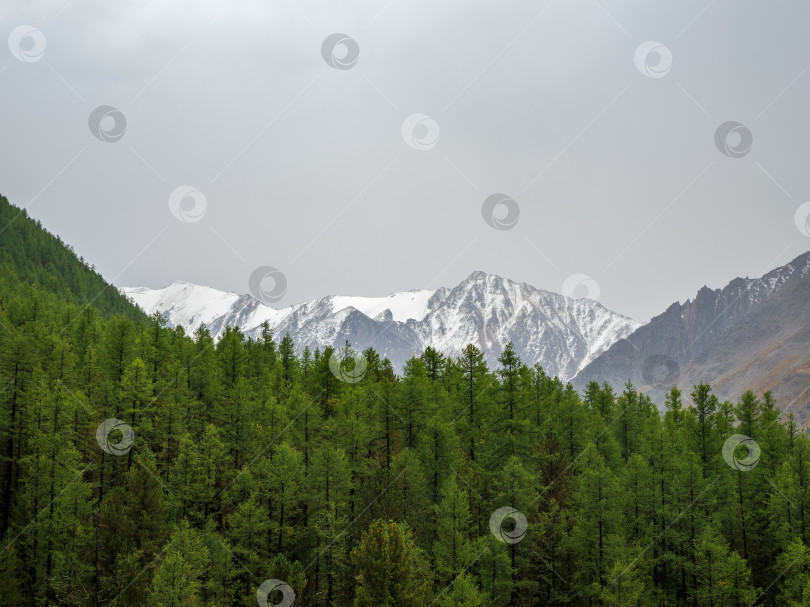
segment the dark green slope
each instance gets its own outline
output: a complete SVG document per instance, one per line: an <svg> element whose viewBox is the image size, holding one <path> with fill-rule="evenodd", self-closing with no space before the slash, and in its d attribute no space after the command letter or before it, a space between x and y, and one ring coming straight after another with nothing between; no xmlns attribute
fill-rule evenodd
<svg viewBox="0 0 810 607"><path fill-rule="evenodd" d="M40 222L29 217L27 211L11 204L6 197L0 196L0 293L16 293L24 285L33 285L64 302L82 306L90 304L105 316L122 314L134 320L145 318L143 312L123 296L98 273L82 259L78 258L72 248L43 228Z"/></svg>

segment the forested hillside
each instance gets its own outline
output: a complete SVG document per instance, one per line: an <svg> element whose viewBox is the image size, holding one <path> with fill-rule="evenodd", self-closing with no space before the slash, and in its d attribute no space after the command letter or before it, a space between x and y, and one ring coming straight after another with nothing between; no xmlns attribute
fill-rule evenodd
<svg viewBox="0 0 810 607"><path fill-rule="evenodd" d="M204 326L189 336L104 297L92 298L93 273L21 218L2 234L3 279L0 285L0 538L0 605L220 606L225 605L497 606L514 605L810 605L810 442L786 414L782 420L771 396L745 393L735 403L719 400L705 384L694 387L689 409L677 388L668 394L665 414L628 384L622 393L591 383L582 395L537 367L528 368L508 346L495 369L487 369L481 351L470 345L454 360L430 349L407 363L401 377L370 348L359 359L348 349L297 353L289 336L276 341L268 329L253 340L230 328L216 344ZM23 252L50 249L49 257L30 258Z"/></svg>
<svg viewBox="0 0 810 607"><path fill-rule="evenodd" d="M92 304L101 315L120 314L133 319L145 319L144 315L111 285L82 258L77 258L71 247L55 236L46 231L39 222L29 217L27 211L13 205L4 197L0 195L0 293L6 299L21 296L20 304L35 303L36 299L27 300L31 293L30 285L35 285L42 296L60 299L65 302L81 305ZM13 306L7 299L2 302L4 307Z"/></svg>

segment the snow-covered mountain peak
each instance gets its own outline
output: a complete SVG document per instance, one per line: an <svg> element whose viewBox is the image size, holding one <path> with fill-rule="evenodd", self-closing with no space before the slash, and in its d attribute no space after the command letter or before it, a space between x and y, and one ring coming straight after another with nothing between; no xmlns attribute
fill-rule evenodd
<svg viewBox="0 0 810 607"><path fill-rule="evenodd" d="M390 311L393 320L405 322L409 319L422 320L428 311L428 302L435 292L431 290L410 290L412 291L394 293L386 297L366 297L336 296L332 297L333 309L336 312L347 307L353 307L371 318L375 318L386 310Z"/></svg>
<svg viewBox="0 0 810 607"><path fill-rule="evenodd" d="M171 326L182 325L191 332L204 322L217 338L227 326L239 326L246 335L257 336L262 322L267 321L278 338L289 332L299 348L322 349L327 346L341 345L347 340L359 349L373 347L400 369L405 360L431 346L451 357L456 357L467 344L473 343L484 352L490 365L494 365L508 342L512 342L526 364L539 363L550 373L567 379L611 345L637 328L639 323L610 311L594 301L570 298L477 270L454 287L400 292L381 297L334 295L277 309L264 305L249 295L239 295L181 281L176 282L162 289L122 288L122 292L149 313L160 312Z"/></svg>
<svg viewBox="0 0 810 607"><path fill-rule="evenodd" d="M239 295L184 281L176 281L161 289L151 289L143 287L129 288L124 288L120 291L129 297L149 314L158 311L169 319L172 325L181 325L195 329L203 322L207 322L228 313L238 299Z"/></svg>

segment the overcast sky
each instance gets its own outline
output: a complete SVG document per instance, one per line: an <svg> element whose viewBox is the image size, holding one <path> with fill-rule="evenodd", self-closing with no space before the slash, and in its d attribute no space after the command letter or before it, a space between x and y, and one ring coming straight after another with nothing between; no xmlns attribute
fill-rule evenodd
<svg viewBox="0 0 810 607"><path fill-rule="evenodd" d="M381 295L400 290L452 286L477 269L559 292L570 275L588 275L599 288L598 299L608 308L644 321L704 286L720 287L736 276L757 276L810 248L810 239L796 226L796 211L810 196L810 4L805 0L766 2L759 0L567 0L522 2L465 0L296 1L0 1L0 28L10 44L0 52L1 127L0 192L59 234L115 285L160 287L179 279L246 294L255 267L278 267L288 282L280 306L328 294ZM504 203L496 205L496 220L485 221L481 206L493 193L512 197L520 214L515 224ZM351 39L331 50L327 38L337 32Z"/></svg>

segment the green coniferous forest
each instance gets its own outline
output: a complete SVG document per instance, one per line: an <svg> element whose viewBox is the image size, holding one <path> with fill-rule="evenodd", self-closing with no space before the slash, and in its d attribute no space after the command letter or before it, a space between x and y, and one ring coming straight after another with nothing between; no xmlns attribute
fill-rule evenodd
<svg viewBox="0 0 810 607"><path fill-rule="evenodd" d="M141 314L61 242L24 214L7 225L19 211L3 200L0 206L0 328L0 604L12 606L91 605L149 606L314 605L464 606L557 605L810 606L810 441L768 395L742 394L737 402L721 402L704 383L686 395L673 388L662 412L629 383L621 393L592 383L582 395L537 367L526 367L508 346L495 369L487 369L482 353L470 344L456 360L429 349L397 373L370 348L358 361L348 349L298 352L291 340L265 332L253 339L232 328L216 343L204 327L190 335Z"/></svg>

